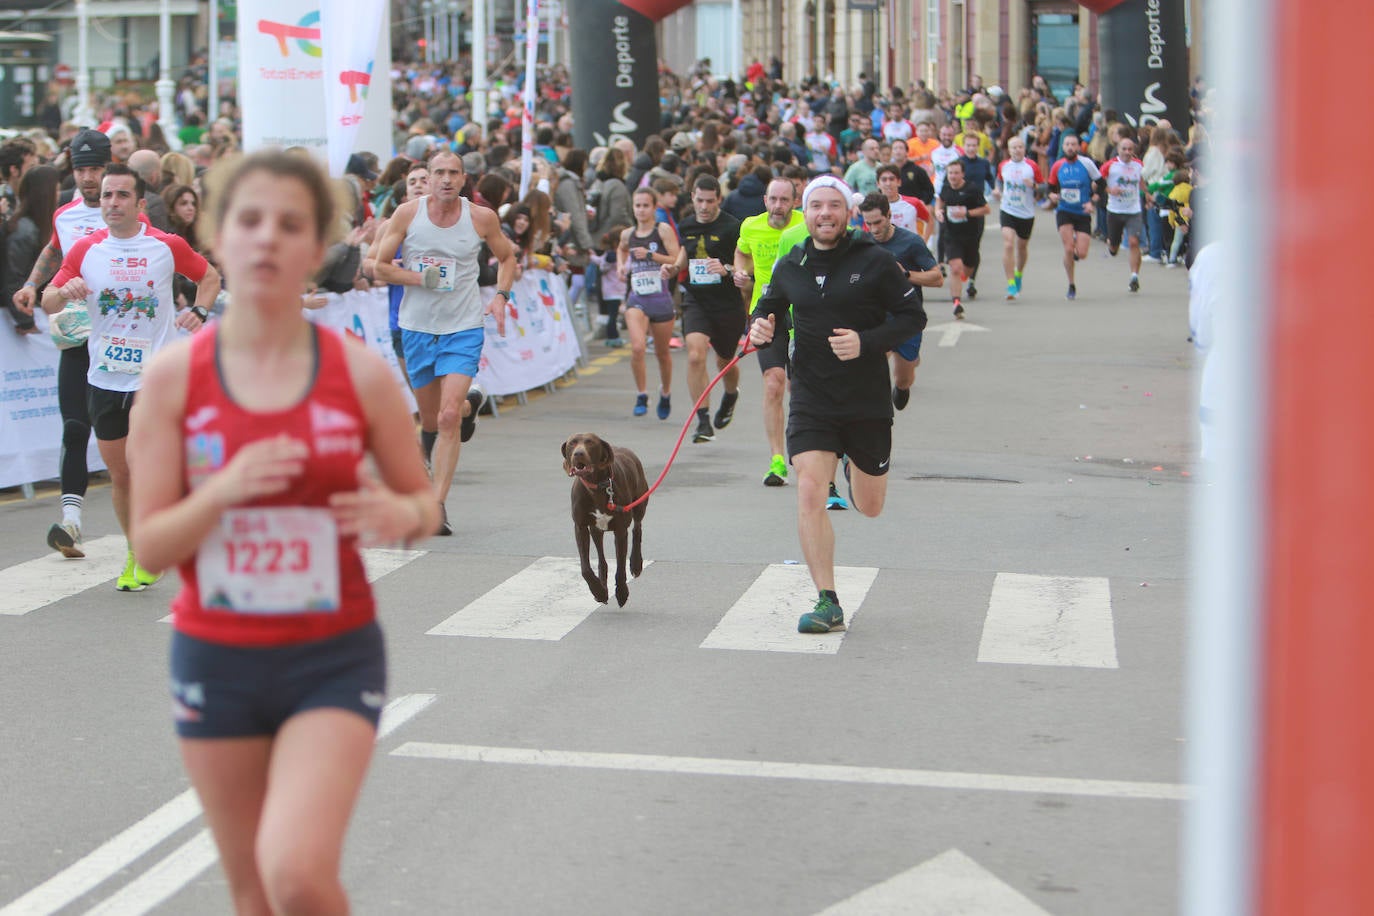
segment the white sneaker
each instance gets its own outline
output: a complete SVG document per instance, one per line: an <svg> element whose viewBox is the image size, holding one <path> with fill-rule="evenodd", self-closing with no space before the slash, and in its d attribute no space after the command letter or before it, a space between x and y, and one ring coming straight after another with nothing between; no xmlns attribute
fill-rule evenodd
<svg viewBox="0 0 1374 916"><path fill-rule="evenodd" d="M81 548L82 542L82 535L80 525L75 522L66 521L53 524L49 530L46 540L48 546L57 551L67 558L84 558L85 554Z"/></svg>
<svg viewBox="0 0 1374 916"><path fill-rule="evenodd" d="M1147 253L1142 255L1142 260L1146 262L1155 263L1162 263L1162 259L1161 259Z"/></svg>

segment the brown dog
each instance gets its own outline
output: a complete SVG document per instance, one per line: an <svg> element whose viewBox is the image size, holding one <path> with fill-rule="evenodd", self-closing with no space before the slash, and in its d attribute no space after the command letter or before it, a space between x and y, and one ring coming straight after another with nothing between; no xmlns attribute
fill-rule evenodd
<svg viewBox="0 0 1374 916"><path fill-rule="evenodd" d="M571 495L572 517L583 576L596 600L605 604L608 600L607 579L608 569L603 547L604 533L609 530L614 533L616 557L615 595L619 606L624 606L629 595L626 571L627 533L633 524L632 542L629 546L629 573L637 578L642 572L642 520L647 507L647 499L628 512L622 509L647 492L646 476L641 461L627 448L615 448L595 434L579 433L569 437L562 445L565 472L574 479ZM589 548L594 541L599 563L598 572L594 573L590 565Z"/></svg>

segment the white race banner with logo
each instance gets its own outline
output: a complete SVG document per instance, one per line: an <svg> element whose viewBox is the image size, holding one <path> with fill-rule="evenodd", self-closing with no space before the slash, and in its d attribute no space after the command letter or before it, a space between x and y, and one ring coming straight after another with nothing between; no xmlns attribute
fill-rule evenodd
<svg viewBox="0 0 1374 916"><path fill-rule="evenodd" d="M265 147L304 147L326 163L330 135L327 129L325 49L321 21L321 0L238 0L239 101L243 116L243 145L247 152ZM390 118L390 48L387 9L383 3L382 17L373 38L372 72L365 78L349 76L360 99L366 97L362 120L352 127L357 133L343 160L354 150L375 152L384 163L393 153ZM350 14L355 8L354 0L328 0L348 8Z"/></svg>
<svg viewBox="0 0 1374 916"><path fill-rule="evenodd" d="M387 8L386 0L320 0L321 30L323 51L326 128L329 171L335 177L343 176L348 158L354 150L366 103L370 95L372 74L378 71L375 55ZM389 76L389 61L383 65Z"/></svg>
<svg viewBox="0 0 1374 916"><path fill-rule="evenodd" d="M0 329L0 487L10 487L58 477L63 425L58 405L57 376L59 352L45 333L22 336L17 334L6 318ZM88 466L92 471L104 468L93 436L88 447ZM37 322L46 330L46 322L40 314Z"/></svg>

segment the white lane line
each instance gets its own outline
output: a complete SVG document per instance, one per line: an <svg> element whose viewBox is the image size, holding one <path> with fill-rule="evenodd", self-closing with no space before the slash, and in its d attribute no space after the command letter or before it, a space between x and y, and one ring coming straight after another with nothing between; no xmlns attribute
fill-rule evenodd
<svg viewBox="0 0 1374 916"><path fill-rule="evenodd" d="M149 815L106 842L84 857L0 910L0 916L48 916L94 888L133 862L200 815L201 808L194 791L188 789Z"/></svg>
<svg viewBox="0 0 1374 916"><path fill-rule="evenodd" d="M86 554L85 559L67 559L56 553L5 568L5 587L0 596L0 614L16 616L26 614L117 578L121 571L127 554L127 542L123 536L111 535L84 542L82 548Z"/></svg>
<svg viewBox="0 0 1374 916"><path fill-rule="evenodd" d="M217 849L208 829L202 829L190 840L119 891L87 912L84 916L142 916L168 900L184 886L217 861Z"/></svg>
<svg viewBox="0 0 1374 916"><path fill-rule="evenodd" d="M903 916L1045 916L1049 914L958 849L951 849L917 866L820 911L816 916L867 916L874 913Z"/></svg>
<svg viewBox="0 0 1374 916"><path fill-rule="evenodd" d="M700 648L823 654L838 653L846 631L817 635L797 633L797 620L801 614L811 610L816 600L816 591L806 567L801 565L772 564L765 568L740 598L731 607L701 644ZM836 567L835 572L836 590L848 624L852 623L877 575L877 568L861 567Z"/></svg>
<svg viewBox="0 0 1374 916"><path fill-rule="evenodd" d="M1178 784L959 772L727 759L548 750L419 742L407 742L390 753L395 756L470 762L663 773L803 780L823 782L943 789L1010 792L1106 798L1181 801L1190 797L1190 787Z"/></svg>
<svg viewBox="0 0 1374 916"><path fill-rule="evenodd" d="M978 661L1006 664L1118 668L1109 584L1105 577L1061 577L998 573L994 582L978 652Z"/></svg>
<svg viewBox="0 0 1374 916"><path fill-rule="evenodd" d="M198 832L195 836L109 898L88 912L85 916L141 916L162 904L218 860L217 851L208 828ZM436 701L437 695L424 693L402 694L388 702L382 713L376 740L385 738Z"/></svg>
<svg viewBox="0 0 1374 916"><path fill-rule="evenodd" d="M601 606L592 596L580 571L580 561L574 558L541 557L428 631L427 635L483 637L555 641L562 639ZM609 588L614 591L614 558L610 557Z"/></svg>
<svg viewBox="0 0 1374 916"><path fill-rule="evenodd" d="M369 548L361 551L367 582L373 583L425 555L429 551L376 548ZM174 618L170 614L159 619L159 622L171 623Z"/></svg>

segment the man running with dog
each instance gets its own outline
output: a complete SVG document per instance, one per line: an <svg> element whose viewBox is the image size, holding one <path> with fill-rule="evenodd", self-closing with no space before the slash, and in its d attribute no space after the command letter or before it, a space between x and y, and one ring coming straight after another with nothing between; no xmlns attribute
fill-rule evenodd
<svg viewBox="0 0 1374 916"><path fill-rule="evenodd" d="M919 295L895 260L868 235L847 233L853 199L849 187L837 177L823 176L814 179L803 193L802 210L811 237L781 258L751 317L750 340L756 346L789 347L788 325L792 328L790 365L792 389L786 443L798 480L798 532L807 565L819 595L813 609L799 617L798 632L823 633L844 629L845 621L834 579L834 534L826 510L828 486L842 457L851 505L864 516L877 517L883 508L891 453L893 412L887 353L925 328L926 317Z"/></svg>

